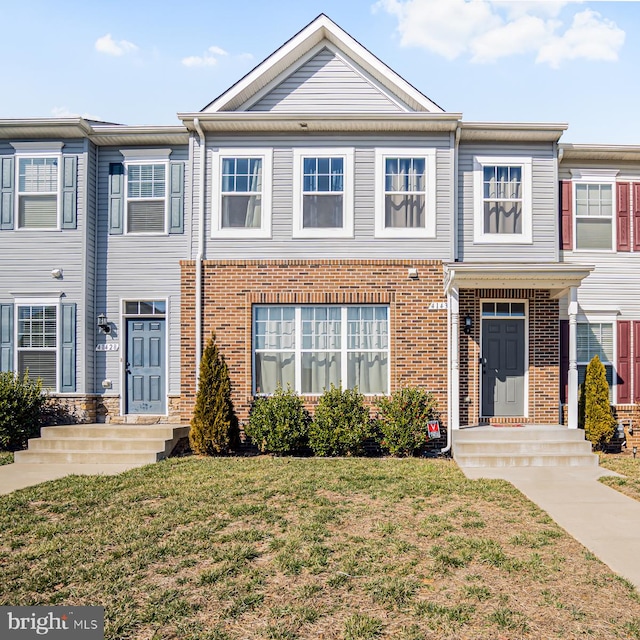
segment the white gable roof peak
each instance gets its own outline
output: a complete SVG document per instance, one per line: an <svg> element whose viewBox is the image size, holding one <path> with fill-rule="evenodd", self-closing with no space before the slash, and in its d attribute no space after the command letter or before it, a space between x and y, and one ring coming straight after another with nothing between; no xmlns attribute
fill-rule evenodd
<svg viewBox="0 0 640 640"><path fill-rule="evenodd" d="M412 109L418 112L443 113L445 111L392 70L325 15L321 14L315 19L224 93L203 109L203 113L221 112L242 110L257 94L261 94L272 83L295 69L298 63L322 43L331 43L332 47L349 57L391 94L396 96Z"/></svg>

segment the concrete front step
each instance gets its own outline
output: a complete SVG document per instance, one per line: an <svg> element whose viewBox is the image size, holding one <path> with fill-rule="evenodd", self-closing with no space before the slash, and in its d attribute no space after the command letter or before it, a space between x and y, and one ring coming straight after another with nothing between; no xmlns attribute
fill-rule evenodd
<svg viewBox="0 0 640 640"><path fill-rule="evenodd" d="M128 452L112 452L77 450L55 451L37 451L28 450L14 453L14 462L28 464L40 463L47 464L122 464L148 464L156 462L166 456L157 452L144 451Z"/></svg>
<svg viewBox="0 0 640 640"><path fill-rule="evenodd" d="M591 452L591 444L585 440L584 431L571 429L558 425L527 425L523 427L498 427L486 426L461 429L453 432L453 456L460 467L475 468L578 466L592 467L599 465L598 457Z"/></svg>
<svg viewBox="0 0 640 640"><path fill-rule="evenodd" d="M467 455L461 454L454 456L458 465L462 467L485 468L512 467L547 467L564 466L597 467L599 463L597 456L590 453L586 455L556 454L527 454L527 453L504 455L488 453Z"/></svg>
<svg viewBox="0 0 640 640"><path fill-rule="evenodd" d="M184 425L68 425L42 428L40 438L29 440L28 450L16 452L14 456L15 463L22 464L42 463L51 464L122 464L137 465L153 463L170 455L174 447L180 439L188 436L189 427Z"/></svg>

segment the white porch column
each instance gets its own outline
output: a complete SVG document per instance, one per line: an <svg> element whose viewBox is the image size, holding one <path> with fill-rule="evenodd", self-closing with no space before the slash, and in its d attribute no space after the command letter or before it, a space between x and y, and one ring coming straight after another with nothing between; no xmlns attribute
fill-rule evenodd
<svg viewBox="0 0 640 640"><path fill-rule="evenodd" d="M450 357L449 386L449 424L452 430L460 429L460 387L459 364L459 292L457 287L452 287L449 294L450 337Z"/></svg>
<svg viewBox="0 0 640 640"><path fill-rule="evenodd" d="M577 291L577 287L571 287L569 294L569 303L568 307L569 321L569 359L568 382L567 398L568 414L568 427L574 429L578 428L578 379L577 356L577 316L578 312Z"/></svg>

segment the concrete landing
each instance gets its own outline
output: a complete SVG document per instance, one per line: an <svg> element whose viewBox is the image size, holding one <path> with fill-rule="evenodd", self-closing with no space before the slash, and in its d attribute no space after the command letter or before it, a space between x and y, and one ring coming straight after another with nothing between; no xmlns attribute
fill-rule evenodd
<svg viewBox="0 0 640 640"><path fill-rule="evenodd" d="M143 466L139 464L54 464L38 463L32 464L24 463L18 464L0 465L0 495L9 494L13 491L70 475L115 475L136 467Z"/></svg>
<svg viewBox="0 0 640 640"><path fill-rule="evenodd" d="M618 574L629 580L640 590L640 503L599 482L597 478L607 475L620 475L606 469L597 467L540 467L461 468L465 475L470 479L491 478L507 480L553 518L560 526Z"/></svg>

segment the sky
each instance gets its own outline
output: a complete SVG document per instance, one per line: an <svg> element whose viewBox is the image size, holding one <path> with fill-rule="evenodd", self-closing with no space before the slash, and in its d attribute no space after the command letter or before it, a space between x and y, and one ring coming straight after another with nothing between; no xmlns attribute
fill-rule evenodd
<svg viewBox="0 0 640 640"><path fill-rule="evenodd" d="M2 87L0 91L0 118L79 116L124 124L180 124L176 113L199 111L323 12L360 43L446 111L461 112L465 121L549 122L570 124L562 142L640 145L640 1L609 2L534 0L242 0L181 0L171 3L160 0L20 0L0 0Z"/></svg>

